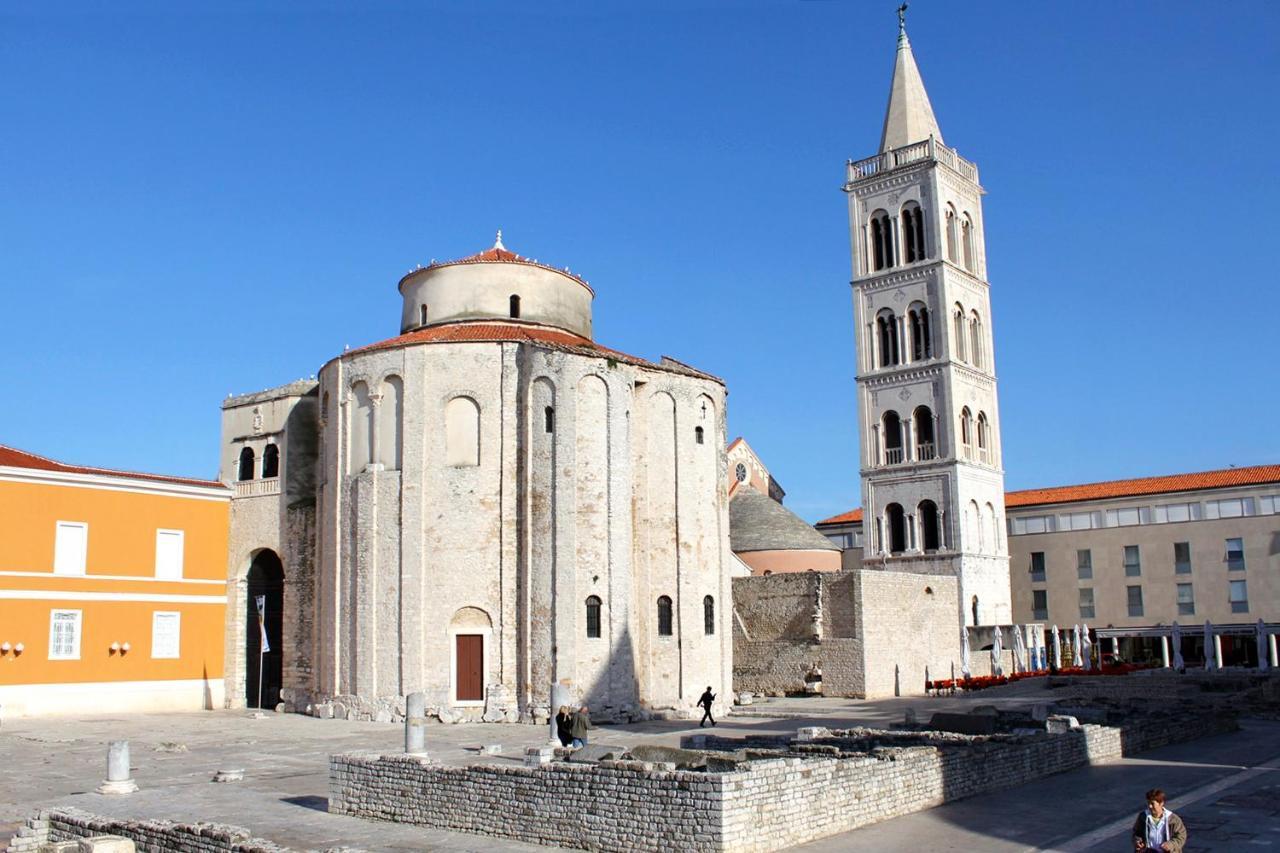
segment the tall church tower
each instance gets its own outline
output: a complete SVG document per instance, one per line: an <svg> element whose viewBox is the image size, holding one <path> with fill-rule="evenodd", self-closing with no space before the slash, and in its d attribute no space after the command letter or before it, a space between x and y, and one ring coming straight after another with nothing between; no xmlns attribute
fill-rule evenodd
<svg viewBox="0 0 1280 853"><path fill-rule="evenodd" d="M879 153L846 166L851 231L865 541L864 568L957 577L962 625L1007 624L1012 621L999 422L980 185L977 167L944 143L902 22L905 6L900 10L896 60Z"/></svg>

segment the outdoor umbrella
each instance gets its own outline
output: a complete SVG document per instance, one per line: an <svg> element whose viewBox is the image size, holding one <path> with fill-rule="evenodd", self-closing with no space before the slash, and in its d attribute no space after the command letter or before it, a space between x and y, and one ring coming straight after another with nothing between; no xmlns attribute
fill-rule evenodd
<svg viewBox="0 0 1280 853"><path fill-rule="evenodd" d="M971 674L970 669L970 646L967 628L961 626L961 672L964 678L969 678Z"/></svg>
<svg viewBox="0 0 1280 853"><path fill-rule="evenodd" d="M1062 654L1060 632L1056 624L1051 628L1052 644L1052 665L1059 670L1062 666Z"/></svg>
<svg viewBox="0 0 1280 853"><path fill-rule="evenodd" d="M1089 635L1089 630L1087 624L1082 624L1081 629L1081 641L1084 669L1087 671L1092 668L1092 656L1091 654L1092 642Z"/></svg>
<svg viewBox="0 0 1280 853"><path fill-rule="evenodd" d="M997 625L994 629L994 640L991 654L992 658L991 669L994 676L1002 676L1003 670L1001 661L1002 647L1002 634L1000 629Z"/></svg>
<svg viewBox="0 0 1280 853"><path fill-rule="evenodd" d="M1022 626L1015 625L1012 627L1013 639L1013 643L1012 647L1014 660L1014 672L1025 672L1028 668L1027 664L1026 645L1023 636L1023 631Z"/></svg>
<svg viewBox="0 0 1280 853"><path fill-rule="evenodd" d="M1072 646L1073 654L1072 667L1079 668L1083 666L1083 662L1081 654L1081 645L1080 628L1077 623L1072 630Z"/></svg>
<svg viewBox="0 0 1280 853"><path fill-rule="evenodd" d="M1216 655L1216 651L1212 627L1210 621L1206 620L1204 627L1204 648L1205 660L1204 669L1211 671L1216 670L1217 666Z"/></svg>
<svg viewBox="0 0 1280 853"><path fill-rule="evenodd" d="M1185 669L1185 662L1181 652L1181 642L1182 638L1181 629L1176 621L1172 623L1171 635L1171 640L1173 647L1172 665L1174 669L1181 671Z"/></svg>
<svg viewBox="0 0 1280 853"><path fill-rule="evenodd" d="M1268 641L1266 628L1261 618L1259 618L1256 624L1256 636L1258 667L1259 672L1268 670Z"/></svg>

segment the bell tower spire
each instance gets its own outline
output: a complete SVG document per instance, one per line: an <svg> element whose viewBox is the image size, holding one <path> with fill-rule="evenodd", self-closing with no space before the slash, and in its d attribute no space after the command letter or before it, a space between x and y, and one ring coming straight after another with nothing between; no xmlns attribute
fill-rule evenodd
<svg viewBox="0 0 1280 853"><path fill-rule="evenodd" d="M934 114L906 32L905 19L907 4L903 3L898 9L899 27L895 65L880 147L881 152L927 140L931 136L941 143L942 135Z"/></svg>

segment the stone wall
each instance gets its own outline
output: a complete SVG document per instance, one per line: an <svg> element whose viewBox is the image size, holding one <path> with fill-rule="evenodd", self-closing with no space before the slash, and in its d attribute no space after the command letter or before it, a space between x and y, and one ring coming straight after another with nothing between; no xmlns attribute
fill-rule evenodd
<svg viewBox="0 0 1280 853"><path fill-rule="evenodd" d="M44 843L106 835L117 836L132 840L138 850L150 853L223 853L230 850L236 853L286 853L290 849L252 836L248 829L215 823L185 824L162 820L139 820L104 817L73 808L45 809L26 821L8 847L9 853L36 853Z"/></svg>
<svg viewBox="0 0 1280 853"><path fill-rule="evenodd" d="M878 570L862 570L849 573L856 583L859 624L863 626L865 669L863 697L873 698L897 695L921 695L925 693L926 669L931 680L949 676L951 663L960 669L959 596L957 579L953 577Z"/></svg>
<svg viewBox="0 0 1280 853"><path fill-rule="evenodd" d="M1062 734L968 738L950 735L938 745L891 747L842 755L839 743L806 745L831 755L782 755L745 761L729 772L662 770L635 761L604 761L597 764L554 763L538 767L488 766L450 767L407 756L352 753L330 757L330 813L417 824L583 849L624 850L771 851L978 794L1005 789L1076 767L1119 759L1122 755L1236 728L1230 715L1188 713L1120 729L1090 725Z"/></svg>

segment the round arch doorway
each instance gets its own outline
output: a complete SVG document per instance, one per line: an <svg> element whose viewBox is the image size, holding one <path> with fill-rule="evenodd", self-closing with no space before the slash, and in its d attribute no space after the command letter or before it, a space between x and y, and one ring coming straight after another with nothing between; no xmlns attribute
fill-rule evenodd
<svg viewBox="0 0 1280 853"><path fill-rule="evenodd" d="M283 597L284 575L282 564L277 554L265 548L254 556L247 575L245 686L246 708L274 708L279 703L282 684ZM259 597L262 597L263 621L259 620ZM265 652L262 643L265 634L266 643Z"/></svg>

